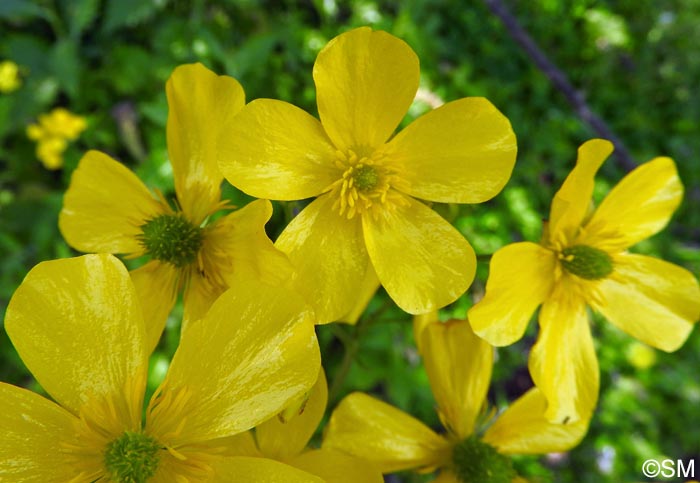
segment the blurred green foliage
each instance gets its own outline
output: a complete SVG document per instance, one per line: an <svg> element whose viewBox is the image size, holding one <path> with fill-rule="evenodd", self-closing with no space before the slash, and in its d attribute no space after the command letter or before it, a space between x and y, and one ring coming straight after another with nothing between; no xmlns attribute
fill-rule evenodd
<svg viewBox="0 0 700 483"><path fill-rule="evenodd" d="M89 148L108 152L130 166L146 184L172 196L173 189L165 142L166 105L164 83L176 65L197 61L240 80L249 98L283 98L315 114L315 94L311 72L316 53L336 34L362 24L386 30L406 40L421 58L421 87L445 101L467 96L487 96L511 121L519 142L519 158L512 178L502 195L483 205L437 207L471 242L479 254L488 254L513 240L537 240L552 196L572 166L578 144L596 135L574 114L564 98L509 37L506 30L481 2L450 0L255 1L251 0L3 0L0 4L0 60L12 60L21 67L22 88L0 97L0 318L15 287L33 265L41 261L75 254L63 241L56 225L63 193L81 154ZM700 270L700 51L700 3L695 0L535 0L526 2L506 2L542 48L584 94L588 102L627 145L638 164L661 154L675 158L686 189L685 201L666 230L635 249L685 266L697 275ZM692 459L700 466L700 337L697 330L677 354L658 354L650 367L635 366L631 339L596 317L594 325L602 376L600 405L585 441L569 454L517 459L520 472L537 482L621 482L642 480L641 463L650 456ZM319 326L324 362L331 383L339 369L347 343L356 343L356 356L339 394L366 389L415 415L435 428L439 426L427 380L412 339L410 320L380 291L369 306L361 333L349 326ZM64 169L53 173L42 168L25 133L26 126L56 105L88 118L89 129L66 152ZM527 354L537 332L533 323L525 340L499 351L489 401L501 408L532 385L526 370ZM39 389L19 359L4 331L0 331L0 380ZM151 364L150 390L158 384L178 343L180 308L176 309ZM480 263L477 279L469 293L442 312L441 318L464 317L473 297L482 294L488 263ZM625 174L612 157L602 168L595 194L600 198ZM268 232L275 238L299 205L277 204ZM250 199L228 185L223 193L240 205ZM388 481L416 482L430 479L406 474ZM408 120L429 108L418 101L410 111Z"/></svg>

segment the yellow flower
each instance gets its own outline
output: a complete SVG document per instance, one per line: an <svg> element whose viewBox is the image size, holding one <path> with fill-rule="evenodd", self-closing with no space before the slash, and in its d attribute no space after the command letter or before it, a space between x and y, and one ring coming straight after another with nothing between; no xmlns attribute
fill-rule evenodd
<svg viewBox="0 0 700 483"><path fill-rule="evenodd" d="M392 138L392 134L410 107L419 83L419 59L407 44L387 33L364 27L347 32L330 41L317 57L313 70L320 121L289 103L267 99L254 100L243 109L219 140L219 163L226 180L250 195L283 201L317 197L289 225L275 243L295 264L298 290L315 302L319 323L336 320L350 312L364 279L377 276L394 301L408 313L423 313L452 302L468 288L475 273L475 258L472 248L459 232L420 200L449 203L479 203L494 197L507 182L515 161L516 141L508 120L484 98L466 98L451 102L419 118Z"/></svg>
<svg viewBox="0 0 700 483"><path fill-rule="evenodd" d="M19 74L19 67L15 62L7 60L0 62L0 93L10 93L18 89L22 83Z"/></svg>
<svg viewBox="0 0 700 483"><path fill-rule="evenodd" d="M541 454L568 450L578 444L587 430L588 420L564 425L551 423L544 416L546 402L539 389L533 388L516 401L484 430L478 423L483 421L487 393L493 365L493 348L473 333L468 322L454 320L447 323L429 322L416 337L421 343L424 362L440 418L447 431L446 435L439 435L411 416L379 400L362 393L354 393L346 397L333 412L321 447L343 451L374 463L385 473L411 469L427 472L439 469L440 473L435 481L442 483L506 483L523 480L517 476L507 455L514 454Z"/></svg>
<svg viewBox="0 0 700 483"><path fill-rule="evenodd" d="M612 151L612 144L604 140L592 140L580 146L577 163L552 201L550 217L540 244L526 242L511 244L497 251L491 261L485 297L469 311L469 318L476 333L495 346L509 345L521 338L534 311L541 304L539 315L540 337L530 353L529 370L535 383L544 393L548 402L547 419L562 422L589 417L596 404L599 386L599 370L586 310L587 305L598 311L619 328L648 345L669 352L678 349L687 338L700 314L700 287L692 274L681 267L650 257L628 253L627 248L658 232L665 226L682 199L683 190L672 159L660 157L640 166L625 177L607 196L595 211L590 212L595 172Z"/></svg>
<svg viewBox="0 0 700 483"><path fill-rule="evenodd" d="M264 226L271 216L272 208L268 200L258 200L209 224L208 216L227 206L220 201L222 176L218 170L213 153L216 136L245 103L243 90L235 79L216 75L199 64L178 66L165 86L170 110L167 125L168 148L174 175L177 201L175 210L161 197L157 200L139 179L122 164L97 151L90 151L82 159L72 178L59 219L59 226L64 237L71 246L85 252L121 253L133 257L149 254L151 261L131 272L146 315L148 347L155 348L180 288L184 289L184 324L200 319L211 304L229 285L228 279L235 273L236 277L265 277L271 280L284 276L288 263L284 254L275 249L265 233Z"/></svg>
<svg viewBox="0 0 700 483"><path fill-rule="evenodd" d="M217 440L240 433L269 418L313 386L321 362L310 313L298 296L283 288L249 283L223 294L205 316L204 324L194 325L184 334L164 381L152 397L142 420L148 360L145 328L135 289L124 266L111 255L101 254L41 263L30 272L9 303L5 321L6 330L24 363L55 402L24 389L0 382L0 480L18 482L180 482L283 481L308 482L321 480L275 461L249 458L226 458Z"/></svg>
<svg viewBox="0 0 700 483"><path fill-rule="evenodd" d="M325 412L327 401L327 382L322 368L316 383L301 406L301 411L286 420L279 416L274 417L255 428L255 432L247 432L228 439L224 442L228 447L227 455L269 458L297 468L319 477L328 483L383 483L382 475L371 463L332 449L308 449L307 445L317 428Z"/></svg>
<svg viewBox="0 0 700 483"><path fill-rule="evenodd" d="M38 123L27 126L26 133L28 138L38 142L36 152L37 156L47 169L52 170L60 169L63 165L63 153L67 147L69 141L75 140L87 128L85 118L74 115L64 108L55 108L48 114L39 115Z"/></svg>

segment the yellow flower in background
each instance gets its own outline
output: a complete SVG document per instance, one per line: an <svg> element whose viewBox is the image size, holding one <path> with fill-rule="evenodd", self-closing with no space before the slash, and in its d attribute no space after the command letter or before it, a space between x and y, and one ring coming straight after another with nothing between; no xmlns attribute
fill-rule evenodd
<svg viewBox="0 0 700 483"><path fill-rule="evenodd" d="M672 159L660 157L640 166L626 176L611 191L594 212L590 209L596 171L613 150L610 141L590 140L579 148L577 163L554 198L549 219L540 244L526 242L511 244L497 251L491 261L485 297L469 311L469 318L476 333L495 346L509 345L521 338L534 311L540 304L538 339L530 354L529 369L535 383L544 393L548 401L547 418L561 423L589 417L596 404L599 386L599 370L585 306L590 306L619 328L648 345L668 352L675 351L685 342L700 314L700 286L690 271L658 259L626 252L628 248L663 229L682 200L683 188Z"/></svg>
<svg viewBox="0 0 700 483"><path fill-rule="evenodd" d="M516 143L509 121L484 98L467 98L454 101L426 114L392 137L414 99L419 83L419 60L407 44L390 34L365 27L347 32L330 41L317 57L313 70L320 121L287 102L265 99L251 101L227 127L219 141L218 157L221 171L229 182L252 196L280 200L294 200L316 197L285 229L275 244L288 255L296 268L296 288L315 304L319 323L334 321L350 312L363 281L376 275L394 301L408 313L426 312L453 302L469 287L475 272L475 255L470 245L456 229L418 199L448 203L479 203L494 197L508 181L515 161Z"/></svg>
<svg viewBox="0 0 700 483"><path fill-rule="evenodd" d="M18 89L22 84L19 72L19 66L13 61L8 60L0 62L0 93L11 93Z"/></svg>
<svg viewBox="0 0 700 483"><path fill-rule="evenodd" d="M284 254L275 249L265 233L264 226L271 216L272 208L268 200L258 200L211 223L208 216L227 206L220 200L222 176L219 172L213 152L219 132L244 105L244 91L236 80L226 76L218 76L200 64L179 66L173 73L166 86L169 109L167 125L168 150L175 180L176 208L171 207L161 194L158 200L135 175L122 164L97 151L89 151L79 163L65 196L58 225L68 244L81 251L127 254L130 258L148 254L151 261L131 272L146 317L148 346L153 349L157 343L180 289L184 290L184 324L201 318L215 299L228 288L230 276L275 280L285 274L289 263Z"/></svg>
<svg viewBox="0 0 700 483"><path fill-rule="evenodd" d="M441 421L448 433L440 435L411 416L388 404L362 393L353 393L346 397L333 412L325 433L322 447L346 452L374 463L385 473L412 469L424 472L440 470L436 483L506 483L523 481L514 470L508 455L517 454L539 454L566 451L576 446L586 433L588 421L581 420L575 423L563 425L549 422L544 416L546 403L541 391L535 387L517 400L493 421L484 421L486 400L493 364L493 348L473 333L468 322L454 320L447 323L429 322L415 336L421 343L424 362Z"/></svg>
<svg viewBox="0 0 700 483"><path fill-rule="evenodd" d="M27 126L26 133L28 138L37 142L36 155L47 169L52 170L60 169L63 165L63 154L68 145L68 141L75 141L87 126L84 118L73 114L64 108L55 108L50 113L39 115L38 123Z"/></svg>
<svg viewBox="0 0 700 483"><path fill-rule="evenodd" d="M155 392L142 419L148 362L148 350L143 317L134 287L124 266L114 256L101 254L41 263L29 273L9 303L4 326L23 361L54 402L25 389L0 382L0 481L86 483L97 481L130 482L267 482L271 481L318 482L322 480L273 460L246 457L224 457L219 440L247 430L269 418L311 388L318 376L320 357L310 313L298 295L278 287L248 283L221 296L205 317L205 324L194 325L183 335L164 382Z"/></svg>
<svg viewBox="0 0 700 483"><path fill-rule="evenodd" d="M307 447L325 412L327 401L327 383L323 369L321 369L318 379L299 412L287 420L283 420L279 415L256 427L254 431L246 432L229 439L224 442L229 448L226 454L237 456L249 456L273 459L320 477L327 483L380 483L384 481L380 472L370 463L342 452L330 449L312 449Z"/></svg>

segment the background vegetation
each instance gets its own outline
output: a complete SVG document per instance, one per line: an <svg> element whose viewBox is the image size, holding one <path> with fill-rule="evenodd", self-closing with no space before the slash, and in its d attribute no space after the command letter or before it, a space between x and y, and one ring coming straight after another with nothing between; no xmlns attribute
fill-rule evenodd
<svg viewBox="0 0 700 483"><path fill-rule="evenodd" d="M267 97L288 100L315 114L315 93L310 70L318 50L338 33L363 24L388 31L406 40L420 56L422 89L446 101L466 96L487 96L511 121L519 143L518 163L507 187L497 198L483 205L438 207L465 234L479 254L489 254L511 241L539 239L541 218L547 215L551 198L572 166L579 143L596 136L511 38L507 30L482 2L455 0L256 1L252 0L3 0L0 4L0 58L20 65L21 88L0 95L0 321L11 295L29 269L39 261L76 255L64 242L56 226L63 193L82 153L91 148L108 152L132 168L151 187L173 195L165 141L166 105L164 83L176 65L197 61L240 80L249 99ZM694 0L555 0L511 1L505 2L549 57L564 70L592 107L623 141L638 164L661 154L674 157L687 190L685 200L668 229L634 249L687 267L697 275L700 270L700 50L700 3ZM598 318L593 325L602 374L601 401L588 435L579 447L567 454L518 460L518 468L535 482L626 482L642 480L641 463L649 457L695 459L696 472L700 472L700 336L697 329L682 349L671 355L647 349ZM438 428L426 377L412 339L410 320L380 291L372 301L360 330L345 325L318 328L330 381L350 367L342 385L334 387L334 401L354 388L370 391ZM47 171L36 158L34 142L26 138L26 126L58 105L87 118L88 129L66 150L62 170ZM526 370L527 353L536 335L533 323L525 340L499 352L489 401L500 407L532 385ZM4 331L0 331L0 380L39 389L19 359ZM176 310L152 362L151 390L162 376L179 337L179 314ZM477 279L468 293L442 313L441 317L462 317L483 288L489 264L481 262ZM595 194L602 197L626 172L613 157L602 167ZM278 204L268 230L274 240L295 209ZM415 102L407 121L430 108L425 102ZM228 186L224 193L242 205L248 198ZM417 482L427 479L406 474L387 481ZM342 362L347 349L355 356L349 367Z"/></svg>

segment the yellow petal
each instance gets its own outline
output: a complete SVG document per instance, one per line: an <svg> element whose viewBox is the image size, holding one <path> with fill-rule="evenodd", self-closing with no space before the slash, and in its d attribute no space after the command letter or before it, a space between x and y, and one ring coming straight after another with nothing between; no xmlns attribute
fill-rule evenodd
<svg viewBox="0 0 700 483"><path fill-rule="evenodd" d="M208 480L212 483L324 483L324 480L301 470L280 462L265 458L243 457L227 457L217 459L212 465L215 474Z"/></svg>
<svg viewBox="0 0 700 483"><path fill-rule="evenodd" d="M165 381L150 404L147 424L150 431L164 443L175 445L204 441L235 434L249 429L277 414L293 400L308 390L316 381L320 364L319 350L309 312L298 295L288 290L250 281L226 292L214 303L208 313L199 323L193 324L184 332Z"/></svg>
<svg viewBox="0 0 700 483"><path fill-rule="evenodd" d="M144 185L128 168L104 154L97 151L90 151L84 155L72 176L71 183L64 197L64 203L59 218L59 227L68 244L78 250L86 252L137 253L144 251L137 237L143 232L139 227L152 218L165 212L165 208L155 199Z"/></svg>
<svg viewBox="0 0 700 483"><path fill-rule="evenodd" d="M384 483L381 472L370 463L364 460L330 449L320 449L306 452L289 461L290 465L322 478L326 483Z"/></svg>
<svg viewBox="0 0 700 483"><path fill-rule="evenodd" d="M474 251L465 238L453 227L430 208L406 196L407 206L397 206L395 210L384 212L383 218L375 219L370 216L363 216L364 236L369 254L379 279L393 300L405 311L412 314L429 312L448 305L464 293L474 278L476 263Z"/></svg>
<svg viewBox="0 0 700 483"><path fill-rule="evenodd" d="M226 178L232 185L255 197L279 200L294 200L307 198L318 195L343 175L335 165L336 149L326 135L319 121L300 109L286 102L268 99L259 99L248 104L233 120L219 139L218 148L219 167Z"/></svg>
<svg viewBox="0 0 700 483"><path fill-rule="evenodd" d="M479 203L490 199L500 192L510 177L515 162L517 149L515 136L508 120L485 98L464 98L444 105L420 117L397 135L382 151L404 169L399 174L409 182L405 192L418 198L434 201L454 203Z"/></svg>
<svg viewBox="0 0 700 483"><path fill-rule="evenodd" d="M222 177L217 164L217 142L222 132L226 132L233 117L245 105L245 93L236 79L226 76L218 76L200 64L190 64L177 67L166 84L166 91L169 109L167 128L168 151L172 165L177 196L182 209L197 225L209 214L219 201Z"/></svg>
<svg viewBox="0 0 700 483"><path fill-rule="evenodd" d="M697 280L692 273L676 265L652 257L630 254L619 254L614 259L614 274L600 282L601 300L595 307L611 322L630 335L651 346L669 352L675 351L685 342L693 328L693 324L700 318L700 290Z"/></svg>
<svg viewBox="0 0 700 483"><path fill-rule="evenodd" d="M341 401L334 411L326 428L323 444L323 449L335 449L371 462L377 466L383 474L408 469L440 466L450 456L450 443L418 420L394 407L363 393L352 393Z"/></svg>
<svg viewBox="0 0 700 483"><path fill-rule="evenodd" d="M602 202L587 225L586 230L590 232L590 237L594 239L600 238L600 241L592 241L591 244L604 247L609 250L619 251L653 235L665 227L683 198L683 188L677 173L675 164L671 158L657 158L640 166L623 178L610 192Z"/></svg>
<svg viewBox="0 0 700 483"><path fill-rule="evenodd" d="M34 483L71 481L78 475L74 465L61 449L61 445L73 442L75 418L58 405L30 391L0 382L0 458L0 481Z"/></svg>
<svg viewBox="0 0 700 483"><path fill-rule="evenodd" d="M324 128L337 147L342 150L352 149L356 151L371 150L384 143L391 135L407 112L419 85L419 64L417 56L405 42L383 31L372 31L368 26L349 31L332 39L319 54L314 65L313 75L317 90L317 99L319 114Z"/></svg>
<svg viewBox="0 0 700 483"><path fill-rule="evenodd" d="M573 295L568 295L564 287L543 304L539 316L540 331L537 342L532 349L529 360L529 369L536 386L541 389L548 402L545 418L552 422L569 424L589 418L597 402L599 386L599 369L589 325L585 303Z"/></svg>
<svg viewBox="0 0 700 483"><path fill-rule="evenodd" d="M231 436L212 440L209 444L214 447L223 449L222 455L229 456L242 456L265 457L259 450L256 443L252 430L251 431L247 431Z"/></svg>
<svg viewBox="0 0 700 483"><path fill-rule="evenodd" d="M455 320L447 323L436 322L428 325L422 333L423 360L433 393L437 403L440 417L447 429L461 439L467 438L473 433L474 425L486 399L491 377L493 362L493 350L491 346L472 332L469 322L465 320Z"/></svg>
<svg viewBox="0 0 700 483"><path fill-rule="evenodd" d="M539 389L533 388L508 407L484 434L483 441L497 448L500 453L509 454L541 454L567 451L577 445L585 435L590 421L586 418L567 424L552 423L545 418L547 403L545 397Z"/></svg>
<svg viewBox="0 0 700 483"><path fill-rule="evenodd" d="M594 177L599 168L613 150L613 145L609 141L600 139L593 139L580 146L576 165L564 182L552 201L549 223L549 230L551 241L561 241L570 242L583 222L591 204L594 185Z"/></svg>
<svg viewBox="0 0 700 483"><path fill-rule="evenodd" d="M422 339L422 332L428 325L439 321L439 311L435 310L424 314L413 315L413 334L415 343L419 353L423 354Z"/></svg>
<svg viewBox="0 0 700 483"><path fill-rule="evenodd" d="M121 394L129 381L144 380L147 363L143 317L132 282L124 266L114 256L102 254L43 262L32 269L16 291L7 309L5 321L6 330L23 361L45 390L60 404L76 414L85 403L96 397ZM130 408L140 414L141 406Z"/></svg>
<svg viewBox="0 0 700 483"><path fill-rule="evenodd" d="M263 454L267 457L279 460L284 460L300 454L304 449L316 430L324 414L327 401L327 384L324 371L320 369L318 380L311 390L308 399L302 408L302 412L284 423L276 415L255 428L258 446Z"/></svg>
<svg viewBox="0 0 700 483"><path fill-rule="evenodd" d="M378 289L380 284L375 271L372 265L368 264L364 279L355 298L355 304L348 314L341 317L339 321L348 323L352 325L356 324L359 319L363 314Z"/></svg>
<svg viewBox="0 0 700 483"><path fill-rule="evenodd" d="M276 247L285 252L296 269L292 282L294 289L301 293L314 308L317 323L333 322L348 313L354 306L370 261L364 245L359 217L348 220L332 209L333 201L328 195L316 199L289 223L276 242Z"/></svg>
<svg viewBox="0 0 700 483"><path fill-rule="evenodd" d="M522 337L535 310L548 296L552 287L557 260L553 252L531 242L522 242L508 245L496 251L491 260L485 295L483 299L470 309L468 314L472 327L477 334L493 345L500 346L510 345Z"/></svg>
<svg viewBox="0 0 700 483"><path fill-rule="evenodd" d="M436 479L431 483L462 483L457 478L455 474L449 469L446 469L441 471Z"/></svg>
<svg viewBox="0 0 700 483"><path fill-rule="evenodd" d="M146 351L150 354L158 344L170 312L175 302L177 294L178 272L174 266L168 263L164 263L154 260L137 269L130 272L144 315L146 340L145 341Z"/></svg>

